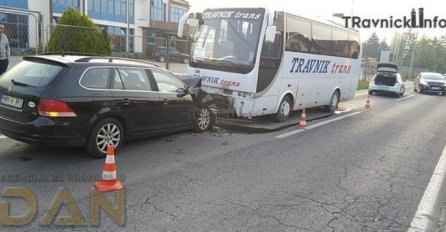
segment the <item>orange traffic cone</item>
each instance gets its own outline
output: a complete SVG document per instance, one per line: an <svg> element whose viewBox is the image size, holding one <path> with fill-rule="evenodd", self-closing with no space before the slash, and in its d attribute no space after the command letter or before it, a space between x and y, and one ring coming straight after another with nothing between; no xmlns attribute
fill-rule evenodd
<svg viewBox="0 0 446 232"><path fill-rule="evenodd" d="M301 119L298 126L299 129L306 130L306 117L305 108L302 110Z"/></svg>
<svg viewBox="0 0 446 232"><path fill-rule="evenodd" d="M365 109L370 109L370 95L368 95L367 98L365 106Z"/></svg>
<svg viewBox="0 0 446 232"><path fill-rule="evenodd" d="M109 144L107 148L107 154L104 166L103 167L102 180L98 182L95 183L95 186L98 191L105 192L113 191L121 189L123 189L123 185L122 184L117 178L116 168L114 154L114 146L113 144Z"/></svg>

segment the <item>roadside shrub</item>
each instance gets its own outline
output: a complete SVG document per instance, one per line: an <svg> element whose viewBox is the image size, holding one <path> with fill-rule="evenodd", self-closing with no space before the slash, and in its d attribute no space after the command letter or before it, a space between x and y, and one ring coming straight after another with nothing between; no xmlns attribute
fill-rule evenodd
<svg viewBox="0 0 446 232"><path fill-rule="evenodd" d="M67 52L88 53L102 55L111 55L111 38L105 30L98 29L94 23L86 16L81 14L73 8L68 8L68 10L64 12L57 25L51 32L51 36L46 49L49 52Z"/></svg>

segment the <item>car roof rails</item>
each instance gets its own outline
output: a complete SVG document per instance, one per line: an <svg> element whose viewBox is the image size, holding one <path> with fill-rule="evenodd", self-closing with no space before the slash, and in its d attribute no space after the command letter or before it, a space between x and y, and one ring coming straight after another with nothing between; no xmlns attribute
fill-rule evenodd
<svg viewBox="0 0 446 232"><path fill-rule="evenodd" d="M49 52L39 53L39 55L59 55L63 56L68 55L87 56L104 56L102 55L93 53L79 52L60 51L59 51L53 51Z"/></svg>
<svg viewBox="0 0 446 232"><path fill-rule="evenodd" d="M89 62L92 60L107 60L108 63L113 63L113 61L120 61L138 63L145 64L149 64L156 67L161 67L161 66L155 63L149 61L143 60L126 58L118 57L100 56L93 56L91 57L84 57L76 60L75 62Z"/></svg>

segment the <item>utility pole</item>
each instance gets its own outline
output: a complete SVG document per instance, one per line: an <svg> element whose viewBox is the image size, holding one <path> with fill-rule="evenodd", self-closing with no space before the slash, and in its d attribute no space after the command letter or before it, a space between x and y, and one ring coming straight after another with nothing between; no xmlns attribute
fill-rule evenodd
<svg viewBox="0 0 446 232"><path fill-rule="evenodd" d="M414 43L413 48L411 59L410 66L409 70L411 74L411 77L413 77L414 73L413 68L413 64L415 53L417 42L416 43L418 36L418 31L417 34L416 34Z"/></svg>
<svg viewBox="0 0 446 232"><path fill-rule="evenodd" d="M130 27L129 18L130 20L129 13L130 9L129 8L129 0L126 0L126 18L127 16L126 21L127 21L126 38L126 53L129 53L129 33Z"/></svg>

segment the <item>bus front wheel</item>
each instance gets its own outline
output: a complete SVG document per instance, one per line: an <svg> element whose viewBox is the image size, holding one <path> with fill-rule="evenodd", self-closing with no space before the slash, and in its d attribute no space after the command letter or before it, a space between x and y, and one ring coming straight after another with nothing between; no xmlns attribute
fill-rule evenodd
<svg viewBox="0 0 446 232"><path fill-rule="evenodd" d="M339 92L337 91L335 91L332 96L330 102L330 104L325 106L326 111L331 112L329 113L334 113L337 108L338 108L339 98Z"/></svg>
<svg viewBox="0 0 446 232"><path fill-rule="evenodd" d="M282 100L279 106L279 108L276 114L275 115L275 120L279 122L281 122L286 121L289 117L291 110L291 101L289 96L285 96Z"/></svg>

